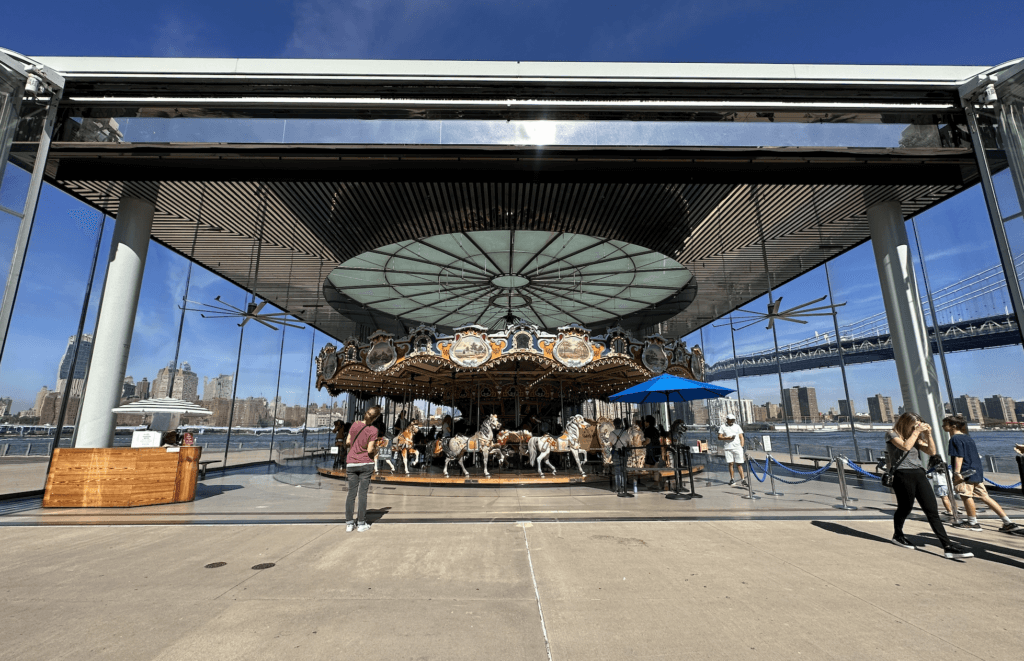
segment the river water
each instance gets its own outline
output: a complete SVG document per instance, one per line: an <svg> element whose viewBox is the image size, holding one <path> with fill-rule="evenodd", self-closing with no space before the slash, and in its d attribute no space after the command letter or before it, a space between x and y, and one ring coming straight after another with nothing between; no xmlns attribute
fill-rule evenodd
<svg viewBox="0 0 1024 661"><path fill-rule="evenodd" d="M854 444L850 432L801 432L790 432L793 453L804 455L827 455L830 446L834 453L854 457ZM1000 465L1014 457L1014 443L1024 443L1024 432L980 430L971 433L982 456L1001 458ZM7 456L25 455L31 445L30 455L44 455L48 452L50 439L43 436L2 436L0 440L0 453L4 444L8 445ZM268 450L268 456L272 437L269 433L257 435L232 433L229 452L259 450ZM790 449L785 430L747 432L747 448L760 449L762 435L770 436L774 455L788 454ZM857 431L857 441L862 459L866 458L865 449L871 449L876 457L884 448L884 430ZM208 448L223 451L227 433L208 433L195 436L196 443ZM306 447L323 447L333 443L333 434L325 430L307 432ZM275 435L275 447L303 447L303 438L301 434L284 433ZM130 447L131 436L115 436L114 447ZM709 439L709 432L702 430L688 432L688 438ZM68 447L70 439L62 438L60 447Z"/></svg>

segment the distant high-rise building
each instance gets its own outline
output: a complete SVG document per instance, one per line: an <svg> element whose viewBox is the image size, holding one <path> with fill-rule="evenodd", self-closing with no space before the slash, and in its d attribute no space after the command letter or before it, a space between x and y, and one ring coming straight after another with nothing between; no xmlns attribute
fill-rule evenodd
<svg viewBox="0 0 1024 661"><path fill-rule="evenodd" d="M1017 419L1015 411L1015 402L1012 398L1006 397L997 394L985 399L985 407L989 418L1003 421L1009 423L1016 423Z"/></svg>
<svg viewBox="0 0 1024 661"><path fill-rule="evenodd" d="M146 377L143 377L141 381L135 385L135 394L138 399L143 400L150 398L150 383Z"/></svg>
<svg viewBox="0 0 1024 661"><path fill-rule="evenodd" d="M35 416L39 416L42 410L45 399L50 392L46 386L43 386L37 394L34 407L31 412Z"/></svg>
<svg viewBox="0 0 1024 661"><path fill-rule="evenodd" d="M781 405L770 402L766 402L764 406L766 413L767 420L782 420L783 410Z"/></svg>
<svg viewBox="0 0 1024 661"><path fill-rule="evenodd" d="M731 414L737 416L737 422L743 424L748 424L754 421L752 400L747 399L739 400L728 398L709 399L709 415L711 424L716 425L721 425L725 423L726 415Z"/></svg>
<svg viewBox="0 0 1024 661"><path fill-rule="evenodd" d="M134 398L136 390L133 377L131 376L126 376L123 382L122 391L122 399Z"/></svg>
<svg viewBox="0 0 1024 661"><path fill-rule="evenodd" d="M976 422L980 423L984 421L985 413L984 408L979 398L966 395L955 398L955 403L957 412L971 422Z"/></svg>
<svg viewBox="0 0 1024 661"><path fill-rule="evenodd" d="M189 362L183 362L181 368L175 371L173 361L159 371L152 385L152 395L153 399L171 397L192 402L198 402L198 375L191 371ZM172 372L174 375L173 392L170 392Z"/></svg>
<svg viewBox="0 0 1024 661"><path fill-rule="evenodd" d="M767 422L767 411L765 407L761 405L753 405L752 408L753 422Z"/></svg>
<svg viewBox="0 0 1024 661"><path fill-rule="evenodd" d="M890 423L894 422L893 410L891 397L885 397L877 393L876 395L867 399L871 422Z"/></svg>
<svg viewBox="0 0 1024 661"><path fill-rule="evenodd" d="M816 423L821 421L821 415L817 405L815 387L794 387L783 390L783 408L787 418L796 422Z"/></svg>
<svg viewBox="0 0 1024 661"><path fill-rule="evenodd" d="M8 397L0 398L0 416L7 416L12 414L11 410L13 405L13 400Z"/></svg>
<svg viewBox="0 0 1024 661"><path fill-rule="evenodd" d="M838 400L839 414L840 418L849 421L855 416L855 407L852 400L841 399L843 400Z"/></svg>
<svg viewBox="0 0 1024 661"><path fill-rule="evenodd" d="M233 394L233 375L227 374L223 374L215 378L204 377L203 396L203 400L214 399L231 399Z"/></svg>
<svg viewBox="0 0 1024 661"><path fill-rule="evenodd" d="M63 396L68 378L72 379L70 397L80 397L83 391L85 378L93 347L93 335L83 334L79 346L74 368L72 375L72 358L76 336L69 337L67 346L58 368L56 391Z"/></svg>

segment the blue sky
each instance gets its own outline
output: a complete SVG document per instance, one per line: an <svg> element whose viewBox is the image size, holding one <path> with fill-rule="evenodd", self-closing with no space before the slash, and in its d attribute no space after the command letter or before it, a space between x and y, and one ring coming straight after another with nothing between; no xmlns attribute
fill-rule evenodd
<svg viewBox="0 0 1024 661"><path fill-rule="evenodd" d="M158 56L165 57L303 57L514 60L936 64L994 65L1024 54L1016 20L988 20L966 49L962 23L971 20L962 2L692 2L505 2L482 0L365 0L342 2L105 2L101 11L83 10L81 3L49 2L45 18L29 2L5 6L0 24L0 46L30 55ZM27 408L41 384L53 388L57 363L69 336L76 330L99 216L57 190L45 190L11 334L0 370L0 395L14 396L16 409ZM934 289L998 262L980 193L973 189L922 216L918 221ZM173 358L186 262L152 243L128 371L136 378L155 378L156 370ZM1024 398L1024 385L1019 376L1024 351L1016 347L950 356L950 371L956 393L1001 394ZM234 372L239 330L231 322L203 320L190 313L186 317L181 354L202 377ZM837 302L848 301L839 318L843 324L882 310L870 247L864 246L838 260L832 273ZM239 396L274 396L281 334L247 329L240 370ZM286 333L281 396L289 403L304 402L311 330ZM899 397L894 367L883 364L850 369L856 404L877 391ZM837 370L788 375L786 385L816 385L823 410L843 395ZM244 293L210 273L194 269L191 299L208 301L218 294L239 306ZM815 272L779 291L790 304L825 295L823 275ZM804 129L780 128L783 139L839 144L850 138L849 129L814 129L822 133L808 137ZM484 124L444 127L450 140L490 139L506 128ZM608 139L604 131L582 124L560 126L558 139L579 142ZM741 384L746 398L777 401L777 381L761 378ZM667 138L651 138L664 128L630 124L626 140L684 140L684 126ZM806 327L780 326L780 342L832 329L826 318ZM384 128L357 123L339 123L339 135L379 139ZM771 340L755 328L737 335L739 351L767 348ZM706 341L710 359L732 349L721 329L708 329ZM1020 17L1020 2L988 2L986 16ZM744 127L731 127L713 139L716 144L744 144ZM0 223L0 257L7 261L14 230L6 220ZM93 327L99 291L96 287L86 328ZM433 125L417 127L427 141L435 134ZM1013 228L1018 246L1024 247L1024 228ZM101 283L107 248L104 243L97 280ZM139 122L131 131L141 137L148 128ZM10 172L1 195L17 183ZM304 127L292 124L287 130L298 136Z"/></svg>

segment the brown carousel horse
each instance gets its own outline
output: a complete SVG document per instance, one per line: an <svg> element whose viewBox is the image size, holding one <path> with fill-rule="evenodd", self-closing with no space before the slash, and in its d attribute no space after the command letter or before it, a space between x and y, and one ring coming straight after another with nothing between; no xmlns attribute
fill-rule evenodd
<svg viewBox="0 0 1024 661"><path fill-rule="evenodd" d="M585 455L585 451L580 447L579 438L581 429L589 425L581 415L574 415L568 421L562 434L556 438L549 435L531 438L529 443L530 461L531 466L536 462L539 474L544 477L543 466L545 462L552 471L552 475L556 474L556 469L547 458L553 452L568 452L573 456L582 475L586 474L580 458L581 453Z"/></svg>
<svg viewBox="0 0 1024 661"><path fill-rule="evenodd" d="M431 461L436 455L445 454L444 471L445 477L449 477L448 467L452 462L457 461L465 477L470 475L464 464L466 451L472 446L482 449L485 443L489 445L493 442L495 432L501 425L497 415L492 414L484 419L478 432L471 437L459 436L454 436L450 438L441 438L428 445L427 461Z"/></svg>
<svg viewBox="0 0 1024 661"><path fill-rule="evenodd" d="M606 417L600 417L597 421L597 435L601 444L603 465L607 466L611 466L612 462L612 443L613 441L612 434L615 430L613 421Z"/></svg>
<svg viewBox="0 0 1024 661"><path fill-rule="evenodd" d="M346 442L347 432L345 428L346 424L341 420L335 420L333 424L333 432L335 436L335 446L339 449L332 468L336 470L340 467L344 467L346 463L347 451L347 444Z"/></svg>
<svg viewBox="0 0 1024 661"><path fill-rule="evenodd" d="M498 433L498 440L500 445L504 447L506 457L516 456L518 459L518 467L522 466L524 458L528 456L529 452L529 442L533 435L527 428L519 431L503 430Z"/></svg>
<svg viewBox="0 0 1024 661"><path fill-rule="evenodd" d="M395 436L393 440L392 450L396 459L401 458L404 463L406 476L410 475L409 466L409 453L415 453L414 464L419 461L420 455L419 451L414 448L413 436L419 431L419 424L414 421L407 426L405 430Z"/></svg>

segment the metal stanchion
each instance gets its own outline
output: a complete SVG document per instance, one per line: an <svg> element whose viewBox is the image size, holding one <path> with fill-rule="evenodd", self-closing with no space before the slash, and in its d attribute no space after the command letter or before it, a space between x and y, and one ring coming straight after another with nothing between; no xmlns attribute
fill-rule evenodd
<svg viewBox="0 0 1024 661"><path fill-rule="evenodd" d="M776 490L773 472L771 464L771 452L766 452L766 470L770 479L771 491L765 493L765 495L772 496L783 496L784 494Z"/></svg>
<svg viewBox="0 0 1024 661"><path fill-rule="evenodd" d="M682 475L681 470L681 448L685 448L689 451L689 446L681 444L677 442L673 442L670 446L670 450L673 454L674 461L675 483L675 488L674 493L666 495L666 499L679 500L688 500L692 498L692 488L690 493L681 493L681 486ZM692 487L692 470L689 465L689 461L687 458L687 463L690 474L691 486Z"/></svg>
<svg viewBox="0 0 1024 661"><path fill-rule="evenodd" d="M748 477L746 480L747 484L748 494L741 498L751 500L757 500L761 498L755 495L752 486L754 479L754 475L752 470L749 464L747 464L748 473L749 473ZM738 468L744 464L737 464ZM742 472L741 475L742 478Z"/></svg>
<svg viewBox="0 0 1024 661"><path fill-rule="evenodd" d="M857 500L849 498L845 478L844 470L846 458L843 454L836 458L836 463L839 483L841 496L836 499L843 502L832 507L844 510L856 510L857 508L848 504L848 500Z"/></svg>

